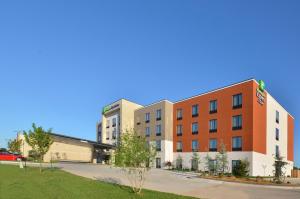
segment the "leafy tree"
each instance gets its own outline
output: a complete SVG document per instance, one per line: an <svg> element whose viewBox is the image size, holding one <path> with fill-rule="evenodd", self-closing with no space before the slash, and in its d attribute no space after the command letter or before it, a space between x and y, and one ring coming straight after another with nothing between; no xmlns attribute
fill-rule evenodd
<svg viewBox="0 0 300 199"><path fill-rule="evenodd" d="M218 171L219 172L223 175L224 175L226 171L227 173L228 167L228 158L225 144L223 143L221 143L220 149L217 155L216 156L217 165Z"/></svg>
<svg viewBox="0 0 300 199"><path fill-rule="evenodd" d="M8 151L12 152L13 153L19 153L21 152L21 148L22 140L14 139L13 140L9 140L8 143Z"/></svg>
<svg viewBox="0 0 300 199"><path fill-rule="evenodd" d="M7 152L7 149L5 148L0 148L0 152Z"/></svg>
<svg viewBox="0 0 300 199"><path fill-rule="evenodd" d="M38 128L33 122L32 126L32 130L27 131L29 132L24 131L24 134L25 140L28 144L28 145L32 147L32 151L33 149L39 156L40 168L40 172L42 172L42 163L44 155L48 152L49 149L53 142L52 138L51 138L50 134L52 131L52 129L50 129L46 131L41 127L39 126Z"/></svg>
<svg viewBox="0 0 300 199"><path fill-rule="evenodd" d="M273 179L276 183L280 184L284 182L285 178L285 171L284 173L285 167L288 163L284 161L283 162L283 157L278 155L275 156L275 161L273 165L274 167L274 179Z"/></svg>
<svg viewBox="0 0 300 199"><path fill-rule="evenodd" d="M249 175L249 162L246 158L245 160L240 160L238 164L233 168L233 175L239 177L245 177Z"/></svg>
<svg viewBox="0 0 300 199"><path fill-rule="evenodd" d="M121 137L116 150L114 157L115 166L122 167L126 174L131 185L133 192L140 194L142 190L146 178L146 172L150 170L150 166L149 161L152 161L156 155L156 151L153 146L152 146L147 142L145 137L138 136L134 130L127 130Z"/></svg>
<svg viewBox="0 0 300 199"><path fill-rule="evenodd" d="M217 168L216 160L211 157L210 156L207 152L207 154L205 158L205 169L208 173L209 172L210 175L215 174L216 174Z"/></svg>
<svg viewBox="0 0 300 199"><path fill-rule="evenodd" d="M191 170L196 171L198 171L200 162L200 158L198 154L199 153L193 152L191 159Z"/></svg>

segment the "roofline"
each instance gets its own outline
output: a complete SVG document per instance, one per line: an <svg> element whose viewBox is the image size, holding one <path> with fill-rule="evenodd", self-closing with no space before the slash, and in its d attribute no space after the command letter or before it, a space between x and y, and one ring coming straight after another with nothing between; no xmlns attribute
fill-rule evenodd
<svg viewBox="0 0 300 199"><path fill-rule="evenodd" d="M162 100L157 101L150 104L146 105L143 107L141 107L135 110L135 111L145 108L158 104L162 102L170 102L168 103L174 104L174 103L166 99L162 99Z"/></svg>
<svg viewBox="0 0 300 199"><path fill-rule="evenodd" d="M132 103L142 106L144 105L142 105L132 101L125 98L119 98L119 99L112 102L108 104L104 105L105 106L103 107L108 106L115 103L119 101L125 100Z"/></svg>
<svg viewBox="0 0 300 199"><path fill-rule="evenodd" d="M88 139L83 139L75 137L65 135L54 133L49 133L50 135L59 137L71 139L79 141L86 142L90 144L102 145L103 146L113 147L113 146L109 144L99 143L95 142L97 141L86 140Z"/></svg>
<svg viewBox="0 0 300 199"><path fill-rule="evenodd" d="M195 95L191 97L185 98L181 100L175 101L174 104L177 103L191 99L205 95L218 91L228 88L241 84L251 81L255 81L258 82L253 78L249 78L251 79L247 79L236 83L231 84L227 86L222 87L208 91L197 95Z"/></svg>

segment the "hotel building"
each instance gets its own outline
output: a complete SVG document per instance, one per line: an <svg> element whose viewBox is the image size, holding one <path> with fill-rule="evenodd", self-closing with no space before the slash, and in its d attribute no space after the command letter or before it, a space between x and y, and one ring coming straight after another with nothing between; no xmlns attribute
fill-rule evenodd
<svg viewBox="0 0 300 199"><path fill-rule="evenodd" d="M232 171L234 165L239 164L240 160L248 159L249 163L250 175L257 176L257 175L264 176L273 175L274 156L280 156L289 163L286 167L286 175L290 175L293 167L294 155L294 119L264 88L264 84L262 81L258 82L254 78L244 81L172 103L172 102L165 100L144 107L142 106L125 100L121 100L110 105L103 110L102 123L99 123L97 130L97 137L102 143L115 144L115 140L119 137L119 129L133 128L141 135L146 136L147 140L155 145L158 152L154 166L158 168L163 166L166 162L171 161L175 167L179 155L182 159L182 168L191 168L192 164L192 157L193 153L197 153L202 161L199 165L199 170L206 170L204 162L207 155L211 157L212 163L215 163L215 157L221 146L225 147L228 153L228 172ZM116 136L114 136L114 129L116 129ZM117 126L120 120L120 128Z"/></svg>
<svg viewBox="0 0 300 199"><path fill-rule="evenodd" d="M135 120L135 131L140 135L145 136L149 144L156 147L157 154L153 163L156 168L160 168L164 167L164 163L169 161L172 162L173 160L173 103L167 100L163 100L158 102L135 110L134 118Z"/></svg>
<svg viewBox="0 0 300 199"><path fill-rule="evenodd" d="M230 173L234 165L239 163L240 160L248 159L250 166L250 175L257 176L257 175L264 176L273 175L274 156L282 156L289 163L286 168L286 175L290 175L293 164L293 139L294 119L264 88L263 82L259 83L253 79L245 81L179 101L174 103L173 112L173 144L174 160L180 155L183 160L183 167L191 168L191 157L193 152L198 153L202 161L208 153L214 159L222 144L226 147L228 154L229 167L228 169ZM199 169L204 170L204 164Z"/></svg>
<svg viewBox="0 0 300 199"><path fill-rule="evenodd" d="M120 134L128 129L133 129L134 127L134 111L137 109L143 107L140 105L124 99L122 99L108 105L103 108L102 113L102 120L97 125L97 142L102 143L116 145L120 136Z"/></svg>

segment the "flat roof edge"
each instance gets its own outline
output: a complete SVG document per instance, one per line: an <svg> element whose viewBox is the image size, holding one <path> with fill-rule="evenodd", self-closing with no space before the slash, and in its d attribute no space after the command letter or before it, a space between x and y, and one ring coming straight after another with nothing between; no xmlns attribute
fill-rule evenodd
<svg viewBox="0 0 300 199"><path fill-rule="evenodd" d="M251 79L247 79L236 83L233 83L227 86L222 87L215 89L199 94L186 98L185 98L181 100L175 101L174 104L176 103L180 103L180 102L184 101L198 97L205 95L221 90L235 86L241 84L251 81L255 81L258 82L253 78L249 78Z"/></svg>

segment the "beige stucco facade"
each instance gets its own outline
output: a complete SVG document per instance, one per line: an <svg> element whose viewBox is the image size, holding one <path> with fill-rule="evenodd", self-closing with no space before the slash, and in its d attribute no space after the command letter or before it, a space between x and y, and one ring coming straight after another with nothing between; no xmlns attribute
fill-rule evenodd
<svg viewBox="0 0 300 199"><path fill-rule="evenodd" d="M84 140L81 141L63 137L57 136L53 136L52 134L53 143L50 147L49 151L45 154L44 158L44 162L50 162L51 160L60 161L66 161L87 162L92 162L93 160L94 149L93 144L90 143ZM29 151L33 149L25 142L24 135L19 133L18 138L19 139L23 140L21 150L22 154L26 157L28 157Z"/></svg>
<svg viewBox="0 0 300 199"><path fill-rule="evenodd" d="M123 99L121 99L111 104L106 106L104 109L105 109L102 113L102 121L98 123L97 128L97 140L101 142L101 143L112 144L116 144L121 134L127 130L133 129L134 127L134 111L139 108L144 107L140 105L130 101ZM99 125L101 125L101 132L99 129ZM98 135L101 134L101 136Z"/></svg>
<svg viewBox="0 0 300 199"><path fill-rule="evenodd" d="M168 161L172 162L173 158L173 103L167 100L163 100L156 103L146 106L135 111L135 123L134 127L137 133L142 136L146 136L147 141L151 144L155 146L156 145L156 141L160 142L161 147L161 151L157 151L156 160L154 160L154 167L163 167L164 163ZM161 130L160 135L157 135L157 125ZM160 111L161 118L157 118L157 112ZM146 135L146 128L149 128L150 134ZM146 114L149 114L149 121L146 121ZM161 165L156 165L159 164Z"/></svg>

